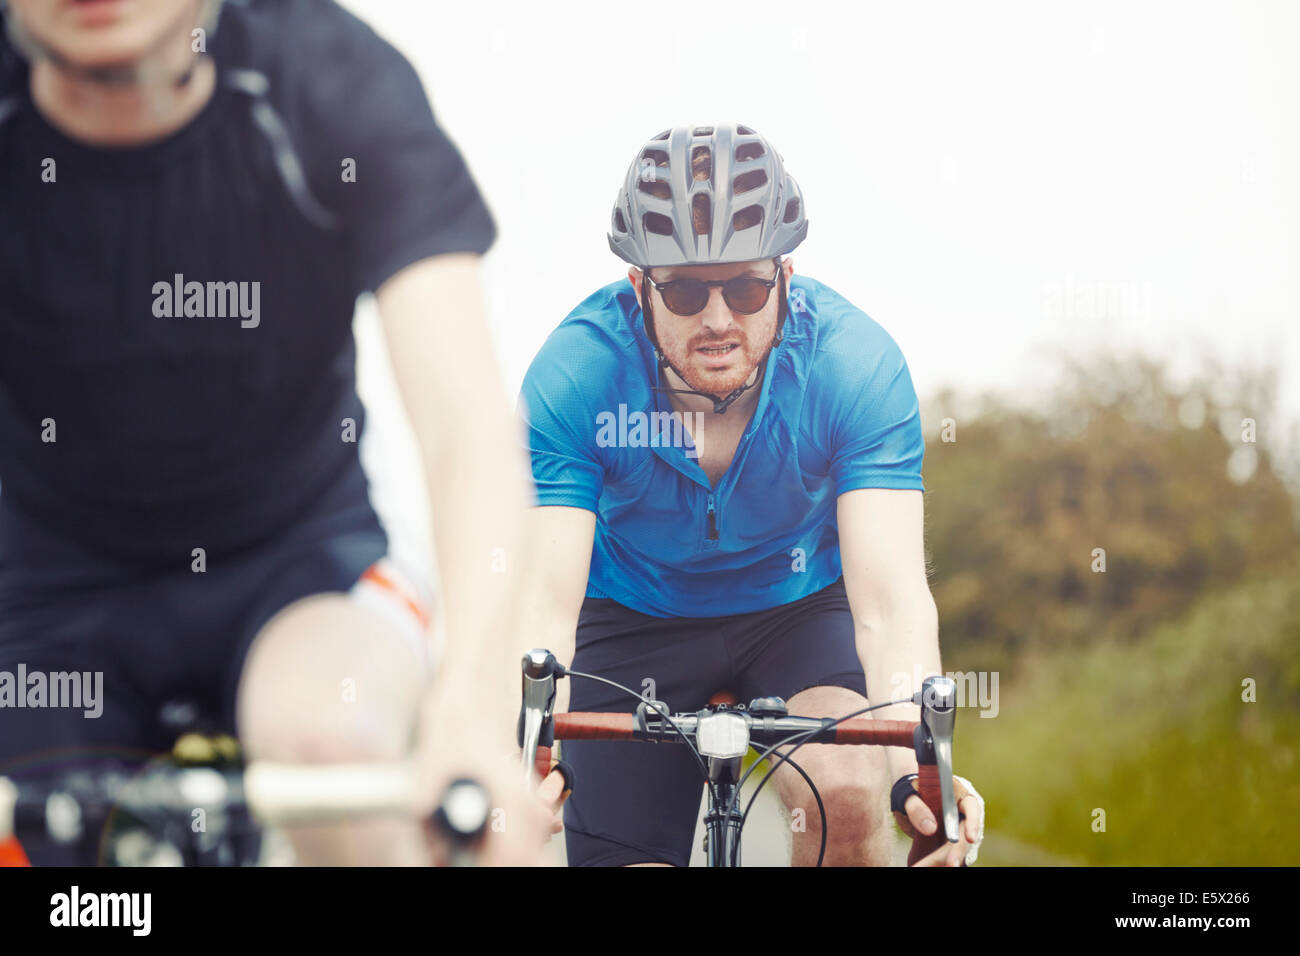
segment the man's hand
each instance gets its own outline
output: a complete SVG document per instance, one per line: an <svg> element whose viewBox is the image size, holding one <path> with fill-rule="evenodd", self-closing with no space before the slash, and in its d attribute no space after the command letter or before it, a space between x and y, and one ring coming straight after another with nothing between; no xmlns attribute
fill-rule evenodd
<svg viewBox="0 0 1300 956"><path fill-rule="evenodd" d="M558 768L553 768L537 789L535 796L552 815L548 839L563 831L561 815L563 805L572 792L568 787L567 778Z"/></svg>
<svg viewBox="0 0 1300 956"><path fill-rule="evenodd" d="M983 800L966 779L954 775L954 789L959 815L959 839L956 844L946 843L916 862L914 866L962 866L964 862L974 862L978 847L983 838L984 816ZM929 836L935 833L940 824L918 793L908 797L904 805L905 813L894 812L894 816L899 826L907 836L916 839L919 833ZM913 787L918 786L913 779Z"/></svg>
<svg viewBox="0 0 1300 956"><path fill-rule="evenodd" d="M492 807L483 844L477 855L480 866L534 866L546 863L542 849L555 831L555 813L561 801L562 774L558 785L548 777L544 784L549 799L541 800L523 790L518 758L512 755L509 738L502 738L487 728L496 726L484 720L473 698L454 694L441 681L429 690L423 705L416 753L421 777L421 793L426 794L429 803L426 816L452 779L470 777L487 789Z"/></svg>

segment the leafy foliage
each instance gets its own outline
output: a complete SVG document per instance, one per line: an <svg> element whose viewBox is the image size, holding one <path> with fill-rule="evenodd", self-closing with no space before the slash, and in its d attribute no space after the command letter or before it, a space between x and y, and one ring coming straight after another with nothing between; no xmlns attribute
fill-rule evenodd
<svg viewBox="0 0 1300 956"><path fill-rule="evenodd" d="M1295 495L1297 458L1275 410L1277 373L1238 374L1216 369L1186 389L1173 388L1161 364L1148 358L1066 360L1052 390L1031 407L944 392L926 407L927 542L946 670L997 670L1000 674L999 712L992 720L964 710L958 722L959 763L988 798L990 837L980 861L993 864L1072 861L1108 865L1293 865L1300 842L1288 827L1287 809L1300 805L1300 514ZM956 430L955 441L940 440L945 418ZM1104 833L1092 827L1097 809L1107 815ZM1242 699L1245 681L1253 682L1256 701Z"/></svg>
<svg viewBox="0 0 1300 956"><path fill-rule="evenodd" d="M927 413L927 542L945 655L1005 661L1009 653L1039 647L1070 647L1108 636L1130 637L1188 607L1205 589L1227 586L1252 570L1274 568L1300 554L1300 527L1295 499L1273 468L1266 441L1242 442L1240 423L1251 403L1267 400L1204 387L1179 396L1166 384L1159 366L1144 358L1121 364L1099 361L1066 369L1059 390L1034 409L1014 408L988 398L978 402L943 393ZM956 441L938 441L943 417L956 421Z"/></svg>

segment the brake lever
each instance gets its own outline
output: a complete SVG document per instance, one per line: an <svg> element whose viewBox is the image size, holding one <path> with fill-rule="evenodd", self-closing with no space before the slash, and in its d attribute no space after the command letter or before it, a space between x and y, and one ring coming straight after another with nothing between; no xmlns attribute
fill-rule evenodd
<svg viewBox="0 0 1300 956"><path fill-rule="evenodd" d="M522 702L517 728L517 739L522 751L522 769L525 791L532 789L534 778L536 757L539 746L551 746L553 742L553 714L556 692L556 676L563 671L551 651L534 648L522 658Z"/></svg>
<svg viewBox="0 0 1300 956"><path fill-rule="evenodd" d="M920 693L921 721L932 748L939 777L944 830L947 841L955 844L959 839L959 815L955 798L952 763L952 745L956 707L956 684L951 678L935 675L925 679Z"/></svg>

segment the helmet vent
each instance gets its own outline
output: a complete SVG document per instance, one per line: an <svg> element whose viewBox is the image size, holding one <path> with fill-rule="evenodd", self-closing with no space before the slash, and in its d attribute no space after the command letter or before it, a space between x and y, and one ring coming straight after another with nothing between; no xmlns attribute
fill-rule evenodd
<svg viewBox="0 0 1300 956"><path fill-rule="evenodd" d="M695 181L708 181L712 175L712 161L710 149L706 146L697 146L693 148L691 162L692 176Z"/></svg>
<svg viewBox="0 0 1300 956"><path fill-rule="evenodd" d="M693 136L712 136L714 133L714 127L710 126L706 126L702 127L696 127L693 132Z"/></svg>
<svg viewBox="0 0 1300 956"><path fill-rule="evenodd" d="M741 162L758 158L766 154L762 142L753 142L739 145L736 150L736 161Z"/></svg>
<svg viewBox="0 0 1300 956"><path fill-rule="evenodd" d="M763 186L768 182L767 173L762 169L755 169L735 177L734 184L734 194L741 194Z"/></svg>
<svg viewBox="0 0 1300 956"><path fill-rule="evenodd" d="M800 200L797 198L792 198L786 205L783 222L787 224L794 222L800 216Z"/></svg>
<svg viewBox="0 0 1300 956"><path fill-rule="evenodd" d="M710 200L708 195L704 193L697 193L692 200L692 218L693 228L696 235L706 235L711 232L712 224L712 209Z"/></svg>
<svg viewBox="0 0 1300 956"><path fill-rule="evenodd" d="M663 141L668 140L671 134L671 129L662 132L651 138L651 141Z"/></svg>
<svg viewBox="0 0 1300 956"><path fill-rule="evenodd" d="M759 225L763 218L763 211L760 205L750 205L738 211L733 217L733 230L740 231Z"/></svg>
<svg viewBox="0 0 1300 956"><path fill-rule="evenodd" d="M643 179L638 181L638 189L642 192L647 193L661 199L671 199L672 192L669 183L665 181L647 181Z"/></svg>
<svg viewBox="0 0 1300 956"><path fill-rule="evenodd" d="M742 135L756 135L753 129L743 125L737 125L737 132Z"/></svg>
<svg viewBox="0 0 1300 956"><path fill-rule="evenodd" d="M613 219L614 231L621 234L627 234L627 229L626 223L621 209L615 209Z"/></svg>
<svg viewBox="0 0 1300 956"><path fill-rule="evenodd" d="M645 160L649 160L657 167L667 167L669 164L669 157L667 152L662 150L646 148L641 155L642 164L644 165Z"/></svg>
<svg viewBox="0 0 1300 956"><path fill-rule="evenodd" d="M643 227L646 232L659 235L673 236L673 224L671 219L665 215L653 212L646 212L643 216Z"/></svg>

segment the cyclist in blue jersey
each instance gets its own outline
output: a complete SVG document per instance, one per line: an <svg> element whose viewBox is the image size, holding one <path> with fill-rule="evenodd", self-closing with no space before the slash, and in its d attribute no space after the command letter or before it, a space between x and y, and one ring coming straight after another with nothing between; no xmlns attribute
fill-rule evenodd
<svg viewBox="0 0 1300 956"><path fill-rule="evenodd" d="M236 732L253 759L344 764L417 756L430 809L445 782L462 775L486 781L512 825L489 836L488 861L534 862L550 816L520 793L513 765L512 575L527 497L526 470L500 383L481 301L478 258L493 243L494 224L461 156L435 121L415 71L393 47L336 4L319 0L9 0L0 64L0 777L80 769L101 758L136 762L171 746L178 725L198 714L217 729ZM429 583L391 558L357 452L365 415L355 389L354 306L359 294L374 293L402 395L424 458L441 578L439 614L447 635L436 674L431 664ZM291 834L301 862L423 863L433 858L423 827L416 819L296 828ZM93 707L66 707L40 690L60 674L84 676ZM34 863L88 862L63 845L26 847Z"/></svg>
<svg viewBox="0 0 1300 956"><path fill-rule="evenodd" d="M538 574L526 597L535 643L553 648L561 661L641 690L681 712L697 709L723 687L745 699L780 694L796 715L837 716L916 693L924 676L940 672L936 609L927 585L923 544L923 441L917 400L903 354L886 331L827 285L795 274L789 254L808 232L802 194L769 142L744 125L668 129L647 142L631 164L612 215L609 245L630 267L626 277L591 294L549 336L527 373L522 392L537 496L529 561ZM565 742L563 752L582 782L564 811L570 865L687 864L701 792L699 768L684 747L639 748L599 742ZM887 865L893 856L890 809L905 832L933 832L937 822L914 791L915 757L904 751L809 745L798 758L825 800L829 839L826 862L835 865ZM773 781L787 809L804 811L794 831L792 863L816 861L822 823L807 786L787 764ZM933 852L924 863L960 865L973 857L983 826L983 800L959 777L962 840ZM603 683L572 680L570 710L631 710L635 704ZM916 720L920 709L901 703L874 716Z"/></svg>

